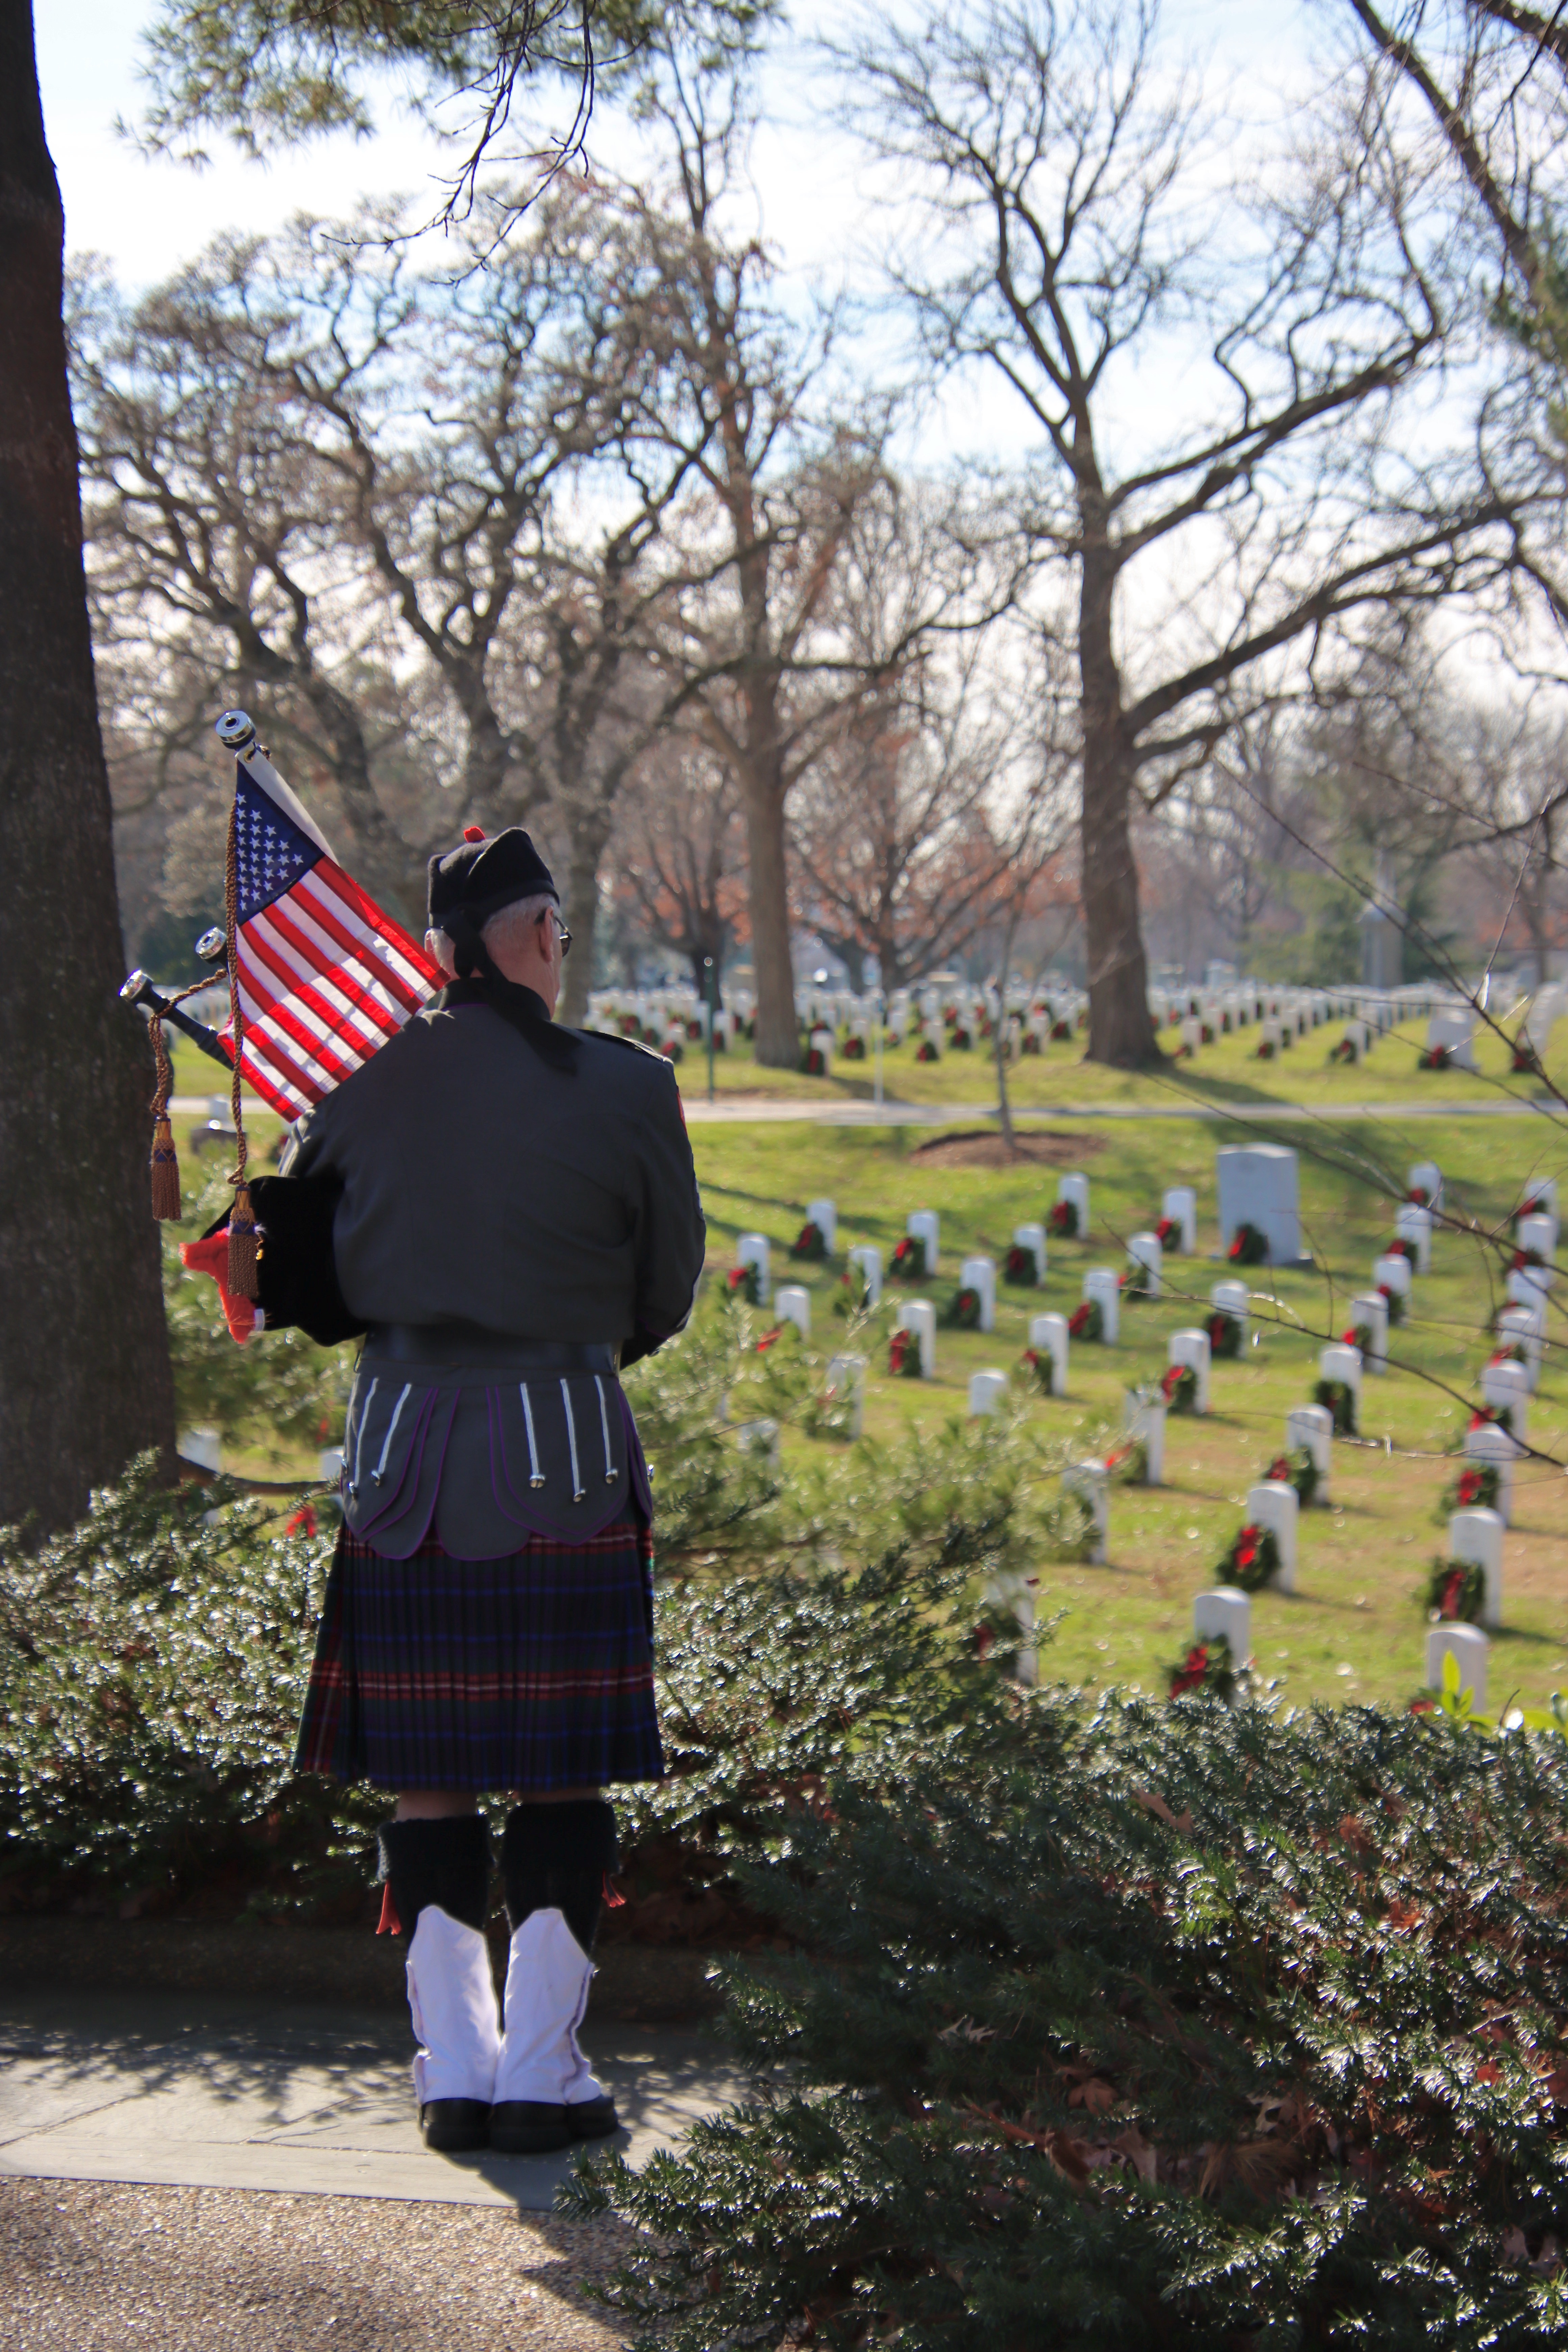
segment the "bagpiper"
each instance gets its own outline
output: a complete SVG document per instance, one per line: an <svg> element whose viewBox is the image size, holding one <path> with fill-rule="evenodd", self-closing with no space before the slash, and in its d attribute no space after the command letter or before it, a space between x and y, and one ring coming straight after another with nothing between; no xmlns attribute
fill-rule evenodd
<svg viewBox="0 0 1568 2352"><path fill-rule="evenodd" d="M651 1490L619 1370L684 1327L702 1264L706 1231L672 1065L643 1046L553 1023L569 937L552 876L525 830L468 830L460 846L429 863L427 953L448 981L374 1056L297 1121L284 1148L279 1199L327 1199L337 1310L365 1335L347 1411L339 1539L327 1587L298 1740L296 1768L396 1790L396 1812L379 1831L382 1929L405 1935L420 2126L432 2148L541 2152L614 2132L616 2110L578 2047L603 1890L618 1857L609 1787L663 1777L653 1682ZM510 1948L499 2013L487 1940L492 1857L480 1795L510 1797L500 1861Z"/></svg>

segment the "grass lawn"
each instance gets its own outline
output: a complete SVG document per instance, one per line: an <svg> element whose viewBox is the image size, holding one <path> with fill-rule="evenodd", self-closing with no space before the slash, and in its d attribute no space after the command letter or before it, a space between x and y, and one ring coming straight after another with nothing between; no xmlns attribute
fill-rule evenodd
<svg viewBox="0 0 1568 2352"><path fill-rule="evenodd" d="M1345 1327L1349 1294L1364 1286L1392 1213L1363 1180L1302 1155L1303 1222L1327 1272L1252 1276L1265 1317L1243 1361L1215 1366L1211 1414L1168 1420L1164 1488L1112 1487L1109 1565L1045 1571L1039 1606L1067 1612L1042 1671L1072 1680L1163 1688L1161 1670L1189 1634L1193 1594L1215 1581L1215 1563L1242 1517L1245 1493L1282 1443L1285 1411L1310 1398L1319 1345ZM1422 1682L1426 1623L1417 1598L1430 1559L1447 1547L1436 1515L1484 1353L1491 1261L1476 1244L1440 1236L1410 1322L1390 1337L1391 1372L1363 1384L1363 1446L1335 1442L1331 1507L1302 1513L1297 1594L1254 1596L1254 1645L1259 1666L1295 1699L1357 1697L1400 1703ZM1043 1216L1056 1192L1050 1167L973 1170L931 1164L930 1129L849 1130L804 1127L694 1129L714 1266L729 1265L741 1230L766 1232L774 1244L773 1280L802 1280L814 1293L813 1345L830 1351L840 1327L830 1313L839 1266L792 1266L784 1255L814 1195L837 1201L840 1250L870 1240L889 1255L910 1208L935 1208L942 1217L942 1265L922 1292L944 1306L956 1289L960 1257L979 1250L1002 1259L1016 1223ZM1215 1248L1214 1150L1224 1132L1204 1124L1089 1123L1063 1140L1062 1160L1089 1172L1093 1231L1086 1242L1054 1243L1043 1291L1001 1290L994 1335L940 1330L933 1382L889 1380L880 1345L868 1367L867 1434L964 1412L969 1372L986 1365L1016 1370L1031 1313L1076 1305L1086 1266L1123 1262L1119 1238L1155 1221L1163 1185L1188 1181L1199 1192L1199 1252ZM1506 1630L1495 1639L1490 1699L1514 1689L1531 1705L1568 1680L1568 1481L1559 1469L1527 1463L1518 1472L1515 1523L1505 1541ZM1444 1167L1452 1205L1496 1223L1517 1202L1519 1171L1557 1172L1568 1155L1540 1120L1476 1124L1335 1129L1329 1148L1394 1162L1432 1156ZM1042 1427L1089 1444L1121 1419L1123 1389L1164 1369L1168 1333L1200 1319L1211 1283L1229 1270L1204 1257L1167 1260L1167 1298L1124 1307L1120 1346L1074 1348L1068 1398L1027 1402ZM1531 1414L1531 1442L1561 1456L1568 1447L1568 1382L1550 1360Z"/></svg>
<svg viewBox="0 0 1568 2352"><path fill-rule="evenodd" d="M1245 1363L1215 1367L1212 1415L1168 1423L1165 1488L1113 1490L1110 1565L1054 1573L1041 1590L1042 1607L1068 1612L1045 1666L1053 1675L1154 1686L1189 1633L1192 1594L1215 1580L1214 1563L1239 1521L1245 1491L1282 1442L1284 1412L1309 1398L1319 1345L1340 1332L1393 1217L1377 1181L1401 1185L1410 1161L1435 1157L1449 1177L1452 1204L1496 1225L1513 1206L1527 1175L1568 1175L1568 1147L1558 1126L1522 1109L1520 1118L1283 1125L1279 1139L1301 1151L1303 1228L1324 1274L1285 1274ZM1458 1236L1438 1239L1434 1276L1418 1283L1415 1319L1390 1342L1398 1368L1363 1385L1363 1447L1336 1444L1331 1507L1303 1514L1298 1594L1256 1599L1253 1636L1259 1665L1296 1697L1363 1696L1400 1702L1421 1680L1425 1627L1415 1593L1445 1536L1435 1517L1481 1361L1496 1261ZM1092 1177L1093 1233L1087 1243L1055 1244L1043 1292L1002 1291L994 1336L941 1332L935 1382L889 1381L879 1346L868 1390L868 1433L964 1409L971 1370L1017 1366L1030 1313L1076 1305L1089 1264L1121 1264L1124 1236L1154 1222L1164 1185L1191 1181L1200 1195L1200 1251L1215 1248L1214 1155L1227 1108L1247 1104L1247 1132L1267 1135L1269 1104L1498 1103L1504 1085L1528 1101L1538 1090L1504 1076L1502 1045L1483 1038L1480 1074L1417 1072L1418 1028L1393 1034L1354 1069L1325 1064L1338 1026L1311 1034L1273 1064L1254 1060L1255 1028L1151 1077L1086 1067L1074 1044L1013 1065L1018 1102L1208 1107L1209 1121L1084 1119L1058 1139L1031 1130L1033 1143ZM959 1258L975 1249L1002 1258L1016 1223L1043 1216L1056 1192L1050 1166L965 1170L918 1156L942 1130L695 1124L692 1132L716 1265L727 1265L741 1230L765 1231L775 1244L775 1279L803 1279L820 1301L813 1343L831 1351L838 1328L826 1309L838 1268L789 1268L783 1255L814 1195L837 1200L841 1250L862 1239L880 1243L885 1261L910 1208L933 1207L942 1214L942 1265L930 1294L943 1305L956 1287ZM1531 1704L1568 1679L1568 1479L1543 1465L1524 1465L1504 1559L1508 1624L1493 1650L1491 1698L1513 1689ZM1070 1398L1028 1404L1047 1426L1088 1444L1120 1421L1123 1388L1163 1369L1168 1332L1197 1319L1221 1267L1202 1258L1167 1261L1169 1297L1126 1309L1120 1347L1074 1349ZM906 1047L886 1059L889 1097L961 1104L992 1100L994 1076L981 1051L921 1067ZM748 1053L717 1062L723 1091L836 1099L870 1092L871 1072L841 1063L830 1082L757 1070ZM1531 1416L1531 1442L1560 1457L1568 1452L1568 1378L1550 1361ZM185 1094L215 1092L222 1074L182 1046L175 1084ZM237 1456L241 1474L282 1477L314 1465ZM279 1121L258 1110L253 1134L258 1160L279 1134ZM689 1096L706 1087L705 1063L692 1052L679 1073ZM1568 1024L1562 1024L1562 1078L1568 1087ZM175 1127L183 1154L193 1120Z"/></svg>

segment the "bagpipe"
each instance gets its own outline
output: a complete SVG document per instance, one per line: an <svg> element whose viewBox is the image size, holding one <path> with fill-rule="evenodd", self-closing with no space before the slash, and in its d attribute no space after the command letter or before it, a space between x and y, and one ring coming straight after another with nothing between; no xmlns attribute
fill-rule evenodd
<svg viewBox="0 0 1568 2352"><path fill-rule="evenodd" d="M443 982L423 949L337 866L324 836L272 764L246 713L229 709L215 724L219 740L236 757L236 784L226 839L224 926L205 931L195 949L209 973L166 995L140 970L129 974L120 996L146 1013L156 1067L151 1162L152 1213L160 1222L182 1220L181 1183L170 1111L174 1078L164 1028L169 1024L226 1069L236 1150L230 1204L198 1241L181 1244L182 1264L217 1281L231 1335L242 1344L261 1328L298 1328L323 1345L363 1335L365 1327L342 1298L331 1238L342 1181L334 1173L249 1175L243 1087L246 1083L290 1124L371 1058ZM222 974L228 986L228 1022L216 1031L183 1007Z"/></svg>

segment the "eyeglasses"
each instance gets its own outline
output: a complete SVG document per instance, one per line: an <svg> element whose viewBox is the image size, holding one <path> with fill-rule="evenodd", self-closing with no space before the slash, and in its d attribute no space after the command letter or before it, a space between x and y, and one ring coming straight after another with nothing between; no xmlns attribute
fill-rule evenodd
<svg viewBox="0 0 1568 2352"><path fill-rule="evenodd" d="M569 952L572 942L572 934L554 909L547 908L541 912L539 921L553 920L559 938L563 961Z"/></svg>

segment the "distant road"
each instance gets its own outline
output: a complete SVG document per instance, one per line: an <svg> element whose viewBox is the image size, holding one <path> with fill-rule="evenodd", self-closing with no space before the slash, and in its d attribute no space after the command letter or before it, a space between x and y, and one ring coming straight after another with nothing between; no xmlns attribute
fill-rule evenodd
<svg viewBox="0 0 1568 2352"><path fill-rule="evenodd" d="M1446 1120L1472 1118L1520 1118L1537 1112L1561 1118L1563 1108L1552 1101L1531 1104L1504 1099L1470 1102L1339 1105L1321 1108L1262 1100L1231 1105L1062 1105L1013 1109L1016 1126L1062 1120L1188 1119L1252 1123L1381 1120ZM688 1123L816 1123L839 1127L939 1125L994 1121L1000 1117L995 1104L825 1103L796 1098L707 1099L686 1096L682 1103ZM175 1117L205 1117L208 1097L174 1097L170 1109Z"/></svg>

